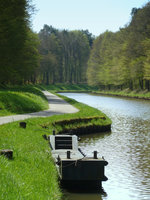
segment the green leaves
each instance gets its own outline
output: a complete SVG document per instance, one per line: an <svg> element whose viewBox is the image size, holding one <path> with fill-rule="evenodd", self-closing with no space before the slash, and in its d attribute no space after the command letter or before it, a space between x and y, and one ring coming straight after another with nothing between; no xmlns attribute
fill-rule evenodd
<svg viewBox="0 0 150 200"><path fill-rule="evenodd" d="M30 17L28 12L30 7L29 2L31 1L25 0L2 0L0 7L0 41L0 83L5 84L12 83L10 84L19 83L23 83L27 81L30 77L35 69L38 65L38 57L37 44L38 46L37 39L38 41L36 34L32 33L30 29L29 18Z"/></svg>
<svg viewBox="0 0 150 200"><path fill-rule="evenodd" d="M39 36L41 42L40 49L40 53L42 56L42 58L40 66L40 73L39 75L42 82L47 84L54 83L62 82L69 83L77 83L84 82L86 81L86 77L87 61L89 57L90 50L90 46L92 43L92 38L91 34L87 31L74 31L58 30L54 28L51 26L45 25L43 29L40 31Z"/></svg>
<svg viewBox="0 0 150 200"><path fill-rule="evenodd" d="M110 88L111 87L115 88L116 87L135 89L148 89L149 91L150 85L150 56L149 58L150 50L150 5L148 2L143 8L139 9L134 8L132 11L132 19L128 26L115 33L107 31L98 37L94 42L93 48L91 52L90 58L88 62L88 68L87 72L88 80L89 84L92 84Z"/></svg>

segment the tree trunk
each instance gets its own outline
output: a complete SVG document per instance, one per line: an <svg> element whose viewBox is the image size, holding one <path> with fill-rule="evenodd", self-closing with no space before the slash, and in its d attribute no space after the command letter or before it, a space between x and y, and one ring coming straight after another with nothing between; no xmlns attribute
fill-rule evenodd
<svg viewBox="0 0 150 200"><path fill-rule="evenodd" d="M150 90L150 81L148 80L146 80L146 88L149 92Z"/></svg>
<svg viewBox="0 0 150 200"><path fill-rule="evenodd" d="M133 90L133 82L134 81L130 80L129 87L130 90Z"/></svg>
<svg viewBox="0 0 150 200"><path fill-rule="evenodd" d="M139 79L139 85L141 90L143 90L143 79Z"/></svg>

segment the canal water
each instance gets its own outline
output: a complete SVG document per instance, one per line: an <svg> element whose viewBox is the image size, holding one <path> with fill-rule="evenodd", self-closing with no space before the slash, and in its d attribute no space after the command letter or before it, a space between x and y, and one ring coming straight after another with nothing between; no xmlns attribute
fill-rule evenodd
<svg viewBox="0 0 150 200"><path fill-rule="evenodd" d="M106 167L105 173L108 178L108 181L102 183L105 192L104 194L96 193L76 193L66 192L66 200L150 200L150 101L123 98L103 96L85 94L75 93L63 93L62 95L72 98L80 102L87 104L100 110L110 117L112 121L112 125L111 132L107 133L100 133L88 135L83 136L79 145L86 154L86 155L91 156L93 151L96 150L99 152L99 156L103 156L110 163Z"/></svg>

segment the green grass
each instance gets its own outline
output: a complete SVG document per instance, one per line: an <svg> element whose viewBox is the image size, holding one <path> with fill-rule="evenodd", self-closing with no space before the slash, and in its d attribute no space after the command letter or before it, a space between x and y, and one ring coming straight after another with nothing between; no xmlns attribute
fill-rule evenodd
<svg viewBox="0 0 150 200"><path fill-rule="evenodd" d="M51 158L50 149L47 142L41 137L43 133L37 130L39 127L36 120L29 120L26 129L19 128L18 123L14 123L0 126L0 149L6 149L6 148L14 150L14 156L13 160L9 160L2 156L0 156L0 199L3 200L19 200L23 199L28 200L28 199L43 200L58 200L61 198L61 194L58 183L56 170Z"/></svg>
<svg viewBox="0 0 150 200"><path fill-rule="evenodd" d="M46 99L41 90L50 90L54 92L58 91L61 92L89 92L94 91L98 88L92 87L85 84L54 84L47 86L43 85L39 85L33 86L35 85L15 86L1 86L0 89L0 116L5 116L19 114L35 112L48 109L48 104Z"/></svg>
<svg viewBox="0 0 150 200"><path fill-rule="evenodd" d="M34 86L20 86L16 87L7 87L3 89L0 89L0 116L4 116L18 114L36 112L42 110L48 109L48 104L47 100L44 95L39 88L38 88Z"/></svg>
<svg viewBox="0 0 150 200"><path fill-rule="evenodd" d="M110 119L103 113L101 111L82 103L77 102L77 101L64 96L58 95L59 96L75 107L79 109L79 112L72 114L65 114L62 116L55 116L52 121L50 120L44 122L43 125L41 122L41 127L45 128L50 131L52 132L53 129L56 129L56 133L61 132L63 132L63 130L69 131L71 129L75 129L87 126L93 125L106 126L111 124L112 123ZM64 122L61 126L59 122L64 121L66 120L68 122L66 123ZM91 118L90 120L86 120L86 118ZM54 123L55 121L55 126L53 125ZM76 120L79 119L81 120ZM76 122L71 122L74 121Z"/></svg>
<svg viewBox="0 0 150 200"><path fill-rule="evenodd" d="M42 85L38 87L42 88L46 88L44 89L52 91L57 92L89 92L98 90L98 88L93 86L90 86L86 84L55 84L51 85L47 85L49 86Z"/></svg>
<svg viewBox="0 0 150 200"><path fill-rule="evenodd" d="M106 90L102 91L97 91L93 93L99 94L103 94L117 96L127 97L134 98L145 99L149 99L150 101L150 92L146 91L136 91L138 90L132 91L128 89L124 89L126 90L112 91L114 90L104 91Z"/></svg>
<svg viewBox="0 0 150 200"><path fill-rule="evenodd" d="M51 125L56 122L64 120L68 120L80 118L93 118L92 120L97 117L104 116L106 117L106 120L100 119L102 120L98 122L104 124L110 124L111 120L100 111L94 108L88 106L66 97L62 97L67 101L72 104L80 110L79 112L72 114L57 115L55 116L44 118L36 118L25 120L27 123L27 128L25 129L19 127L19 122L14 122L9 124L1 125L0 128L0 149L12 149L14 153L14 160L7 160L4 156L0 156L0 199L3 200L19 200L23 199L28 200L60 200L63 196L58 183L57 174L54 164L52 160L49 146L47 141L42 138L42 134L51 134L54 128L58 131L60 127ZM76 122L73 126L77 126Z"/></svg>

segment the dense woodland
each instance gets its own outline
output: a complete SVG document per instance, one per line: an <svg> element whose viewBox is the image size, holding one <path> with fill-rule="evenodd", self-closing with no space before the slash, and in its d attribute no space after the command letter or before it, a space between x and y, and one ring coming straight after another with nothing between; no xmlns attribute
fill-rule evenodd
<svg viewBox="0 0 150 200"><path fill-rule="evenodd" d="M128 87L132 90L137 89L145 89L150 90L150 2L146 4L143 8L133 8L131 12L131 20L125 27L114 33L109 31L105 32L96 38L87 30L78 30L72 31L55 29L53 26L44 25L43 29L38 33L34 33L31 27L30 17L34 10L31 0L2 0L0 7L0 84L14 84L41 83L45 84L62 83L88 83L92 85L97 85L102 88L106 89L117 88L123 89Z"/></svg>
<svg viewBox="0 0 150 200"><path fill-rule="evenodd" d="M117 88L129 88L132 90L139 89L143 90L144 89L150 90L150 1L143 8L138 9L133 7L131 14L131 21L126 27L121 29L115 33L107 31L95 39L88 63L88 68L87 72L88 80L89 84L98 85L102 88L106 89Z"/></svg>
<svg viewBox="0 0 150 200"><path fill-rule="evenodd" d="M52 27L53 26L44 25L44 27L39 33L40 44L39 48L39 52L41 56L40 66L39 71L40 72L35 79L45 84L55 83L59 82L60 83L83 83L87 82L86 76L87 66L87 62L89 58L90 50L92 46L93 40L92 34L91 34L86 30L76 31L58 30Z"/></svg>
<svg viewBox="0 0 150 200"><path fill-rule="evenodd" d="M36 69L39 62L39 55L38 50L39 40L36 34L31 31L30 26L30 13L33 12L33 8L31 5L29 0L1 0L0 5L0 84L6 84L10 83L12 84L25 83L29 77Z"/></svg>

